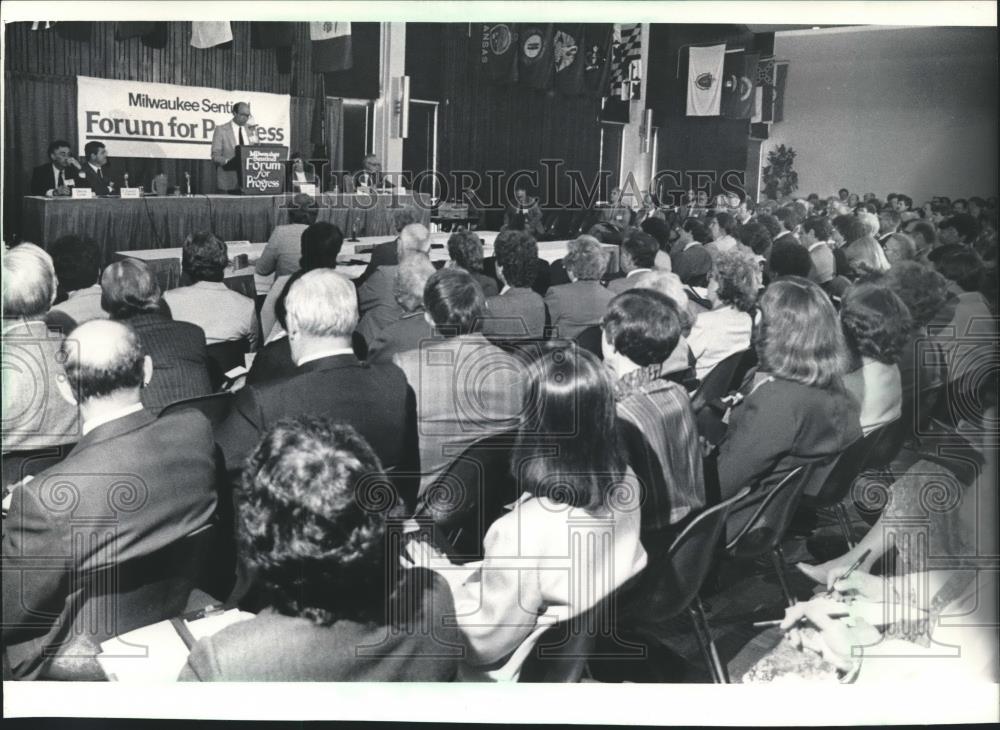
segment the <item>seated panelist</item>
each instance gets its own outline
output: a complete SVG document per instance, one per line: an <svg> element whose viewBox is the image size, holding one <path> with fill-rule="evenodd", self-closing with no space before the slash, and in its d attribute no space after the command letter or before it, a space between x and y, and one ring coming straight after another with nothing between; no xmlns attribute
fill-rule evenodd
<svg viewBox="0 0 1000 730"><path fill-rule="evenodd" d="M50 161L34 168L29 187L30 195L39 196L58 197L71 195L72 188L76 185L77 174L82 172L81 163L72 156L70 143L64 140L53 140L48 147L48 156Z"/></svg>

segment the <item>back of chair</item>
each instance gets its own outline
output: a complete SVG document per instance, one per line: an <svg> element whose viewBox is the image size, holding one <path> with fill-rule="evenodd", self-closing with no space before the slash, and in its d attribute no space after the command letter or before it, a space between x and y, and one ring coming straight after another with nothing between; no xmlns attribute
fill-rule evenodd
<svg viewBox="0 0 1000 730"><path fill-rule="evenodd" d="M749 369L756 365L756 351L751 348L733 354L723 359L712 368L702 381L692 400L692 407L696 413L700 412L710 403L730 393L739 386Z"/></svg>
<svg viewBox="0 0 1000 730"><path fill-rule="evenodd" d="M10 452L3 455L2 464L3 486L5 487L21 481L27 476L34 476L65 459L76 444L72 443L36 449Z"/></svg>
<svg viewBox="0 0 1000 730"><path fill-rule="evenodd" d="M577 334L574 340L581 348L595 355L599 358L603 359L601 340L603 336L602 328L598 325L591 325Z"/></svg>
<svg viewBox="0 0 1000 730"><path fill-rule="evenodd" d="M184 610L190 596L214 558L217 537L214 524L208 524L154 553L85 574L71 577L71 592L64 603L62 628L47 652L52 658L42 673L44 678L72 678L76 661L91 656L100 643L132 630L180 615Z"/></svg>
<svg viewBox="0 0 1000 730"><path fill-rule="evenodd" d="M847 495L858 476L866 470L886 467L895 457L901 448L903 439L903 424L899 419L879 428L851 444L839 457L817 493L808 499L813 506L821 508L832 506L842 501Z"/></svg>
<svg viewBox="0 0 1000 730"><path fill-rule="evenodd" d="M244 337L236 340L231 340L210 344L206 349L209 356L209 374L213 390L218 390L224 381L225 373L236 367L245 365L245 356L249 351L250 347L248 339Z"/></svg>
<svg viewBox="0 0 1000 730"><path fill-rule="evenodd" d="M221 392L179 401L169 404L160 412L159 417L163 417L183 410L192 409L197 410L204 414L214 427L222 423L229 414L235 395L231 392Z"/></svg>
<svg viewBox="0 0 1000 730"><path fill-rule="evenodd" d="M490 525L505 512L505 506L520 497L515 480L510 474L511 453L517 438L517 429L511 429L483 437L467 447L423 493L417 511L418 515L429 516L439 537L451 544L453 551L450 556L457 563L481 558L483 553L482 541Z"/></svg>
<svg viewBox="0 0 1000 730"><path fill-rule="evenodd" d="M817 461L794 469L773 487L759 485L731 507L730 515L726 523L727 538L726 551L732 558L754 558L771 550L782 540L803 492L809 484L811 476L823 462Z"/></svg>

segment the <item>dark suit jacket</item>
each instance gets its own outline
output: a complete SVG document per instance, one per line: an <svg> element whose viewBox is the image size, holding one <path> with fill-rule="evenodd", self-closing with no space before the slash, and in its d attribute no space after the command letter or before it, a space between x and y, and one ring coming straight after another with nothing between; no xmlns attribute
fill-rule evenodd
<svg viewBox="0 0 1000 730"><path fill-rule="evenodd" d="M125 323L136 332L145 351L153 359L154 373L149 385L142 390L142 400L145 407L156 416L167 405L174 402L212 393L212 387L209 375L209 359L204 332L199 326L187 322L175 321L160 313L135 315Z"/></svg>
<svg viewBox="0 0 1000 730"><path fill-rule="evenodd" d="M92 189L97 196L108 196L112 191L108 184L113 180L110 169L110 165L105 165L101 170L102 178L98 176L86 161L81 164L82 171L78 173L75 178L76 182L76 187Z"/></svg>
<svg viewBox="0 0 1000 730"><path fill-rule="evenodd" d="M599 324L607 309L607 305L615 295L597 281L581 280L550 288L545 298L551 324L556 330L553 335L561 338L572 339L589 326Z"/></svg>
<svg viewBox="0 0 1000 730"><path fill-rule="evenodd" d="M405 314L398 320L386 326L369 346L368 354L370 362L391 362L395 354L419 348L420 344L433 336L433 328L426 322L424 309L420 309L415 312Z"/></svg>
<svg viewBox="0 0 1000 730"><path fill-rule="evenodd" d="M45 196L48 190L52 190L55 186L55 180L51 162L33 168L29 191L29 195L41 196ZM75 186L76 182L75 172L77 172L75 167L71 166L63 171L64 180L73 180Z"/></svg>
<svg viewBox="0 0 1000 730"><path fill-rule="evenodd" d="M517 339L540 339L544 336L547 319L545 302L537 293L528 288L512 287L504 293L487 299L488 312L483 324L482 333L490 339L510 340Z"/></svg>
<svg viewBox="0 0 1000 730"><path fill-rule="evenodd" d="M536 274L535 279L530 288L543 297L550 287L550 264L544 259L538 258L536 261ZM496 265L495 258L491 256L483 259L483 274L494 279L497 283L499 289L501 286L496 276Z"/></svg>
<svg viewBox="0 0 1000 730"><path fill-rule="evenodd" d="M385 468L393 467L400 472L416 472L419 468L417 445L415 396L402 371L393 364L369 365L361 362L352 354L343 354L312 361L299 366L292 376L245 387L238 392L230 415L217 431L216 436L225 456L226 467L232 478L236 475L266 429L282 417L306 414L327 417L350 424L368 441ZM411 484L404 479L396 483L402 491ZM409 500L414 495L403 493L404 499Z"/></svg>
<svg viewBox="0 0 1000 730"><path fill-rule="evenodd" d="M188 410L157 419L143 410L101 425L82 437L65 460L15 490L3 537L3 640L15 677L32 678L42 667L42 651L53 641L62 621L71 617L73 575L154 553L208 523L216 507L214 446L210 424L202 414Z"/></svg>
<svg viewBox="0 0 1000 730"><path fill-rule="evenodd" d="M308 619L281 615L272 610L265 610L252 619L229 626L195 645L180 676L179 681L254 681L259 682L318 681L333 682L356 681L450 681L454 678L463 643L460 629L452 621L450 626L441 620L455 611L449 587L439 575L425 568L407 569L393 598L397 608L391 615L399 617L400 630L343 619L329 626L321 626Z"/></svg>

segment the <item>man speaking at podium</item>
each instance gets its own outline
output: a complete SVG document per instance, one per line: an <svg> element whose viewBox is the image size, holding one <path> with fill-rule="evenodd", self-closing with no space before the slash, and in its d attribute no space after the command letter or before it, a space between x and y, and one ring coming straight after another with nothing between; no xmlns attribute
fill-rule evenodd
<svg viewBox="0 0 1000 730"><path fill-rule="evenodd" d="M239 181L238 172L234 169L225 169L236 155L236 145L250 145L257 144L256 131L247 124L251 114L250 105L245 102L238 102L233 105L233 118L230 123L217 126L213 132L211 155L217 171L217 185L219 192L234 194L239 193Z"/></svg>

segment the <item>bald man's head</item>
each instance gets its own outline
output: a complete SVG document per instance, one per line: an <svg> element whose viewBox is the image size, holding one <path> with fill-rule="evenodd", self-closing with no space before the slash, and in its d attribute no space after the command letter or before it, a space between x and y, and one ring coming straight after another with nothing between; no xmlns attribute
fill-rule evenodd
<svg viewBox="0 0 1000 730"><path fill-rule="evenodd" d="M429 253L431 249L430 231L424 225L417 223L406 225L400 232L397 247L398 258L401 260L407 252L414 251L419 251L425 253Z"/></svg>
<svg viewBox="0 0 1000 730"><path fill-rule="evenodd" d="M91 399L109 396L119 391L138 390L144 383L145 354L137 335L124 324L112 320L95 319L84 323L74 329L61 346L64 367L73 396L81 404Z"/></svg>

